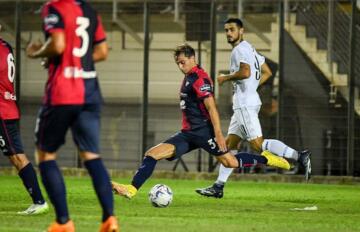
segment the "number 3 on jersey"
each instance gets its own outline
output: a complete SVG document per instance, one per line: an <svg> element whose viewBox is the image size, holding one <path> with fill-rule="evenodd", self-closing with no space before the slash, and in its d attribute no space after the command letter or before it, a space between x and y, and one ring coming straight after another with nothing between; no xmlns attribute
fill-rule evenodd
<svg viewBox="0 0 360 232"><path fill-rule="evenodd" d="M76 23L78 26L75 32L77 36L79 36L82 40L82 44L80 48L74 48L73 51L73 55L77 57L83 57L86 53L88 49L89 45L89 35L87 31L86 30L89 26L90 25L90 21L88 18L82 17L77 17L76 19Z"/></svg>
<svg viewBox="0 0 360 232"><path fill-rule="evenodd" d="M216 147L216 143L215 138L210 139L208 140L208 144L209 144L211 149L215 149Z"/></svg>
<svg viewBox="0 0 360 232"><path fill-rule="evenodd" d="M14 58L12 53L9 53L7 57L8 69L8 78L11 83L13 83L15 75L15 67Z"/></svg>

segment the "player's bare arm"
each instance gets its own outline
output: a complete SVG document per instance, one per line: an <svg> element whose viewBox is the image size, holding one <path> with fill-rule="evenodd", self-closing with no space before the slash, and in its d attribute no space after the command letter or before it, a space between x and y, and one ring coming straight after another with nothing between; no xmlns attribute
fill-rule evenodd
<svg viewBox="0 0 360 232"><path fill-rule="evenodd" d="M261 76L260 80L259 85L261 85L267 81L272 75L272 73L270 67L265 63L261 65Z"/></svg>
<svg viewBox="0 0 360 232"><path fill-rule="evenodd" d="M214 130L216 141L221 151L225 152L226 150L227 152L227 148L226 144L225 139L222 133L220 123L220 118L217 109L215 101L213 97L207 97L206 99L205 97L204 103L209 113Z"/></svg>
<svg viewBox="0 0 360 232"><path fill-rule="evenodd" d="M98 62L106 60L108 56L108 46L106 42L105 41L95 45L94 48L92 56L94 62Z"/></svg>
<svg viewBox="0 0 360 232"><path fill-rule="evenodd" d="M65 34L62 32L53 32L50 37L46 40L44 44L39 43L41 42L30 43L27 48L26 51L27 56L30 58L51 57L60 55L64 52L66 44L65 43Z"/></svg>
<svg viewBox="0 0 360 232"><path fill-rule="evenodd" d="M241 80L249 78L251 76L250 65L245 63L240 63L240 67L239 71L236 72L232 74L226 75L222 75L216 78L218 82L220 86L221 85L225 82L228 81Z"/></svg>

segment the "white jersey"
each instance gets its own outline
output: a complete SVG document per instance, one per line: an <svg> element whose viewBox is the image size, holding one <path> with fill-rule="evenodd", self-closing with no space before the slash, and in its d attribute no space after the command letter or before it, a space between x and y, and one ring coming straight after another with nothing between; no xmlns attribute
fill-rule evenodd
<svg viewBox="0 0 360 232"><path fill-rule="evenodd" d="M265 62L265 58L261 55L259 55L255 49L251 44L246 41L241 41L237 46L233 48L231 55L230 69L230 73L232 74L240 70L240 63L245 63L249 65L251 73L250 77L246 79L233 81L234 88L233 103L233 109L238 109L242 107L252 106L256 106L261 105L261 101L259 96L257 90L261 76L261 65Z"/></svg>

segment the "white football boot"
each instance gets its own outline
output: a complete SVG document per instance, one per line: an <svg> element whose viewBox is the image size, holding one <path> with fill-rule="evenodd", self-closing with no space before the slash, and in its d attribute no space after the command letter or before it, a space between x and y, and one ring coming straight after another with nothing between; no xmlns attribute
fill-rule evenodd
<svg viewBox="0 0 360 232"><path fill-rule="evenodd" d="M49 211L49 207L47 203L45 201L44 204L33 204L29 206L26 210L17 212L18 215L35 215L47 213Z"/></svg>

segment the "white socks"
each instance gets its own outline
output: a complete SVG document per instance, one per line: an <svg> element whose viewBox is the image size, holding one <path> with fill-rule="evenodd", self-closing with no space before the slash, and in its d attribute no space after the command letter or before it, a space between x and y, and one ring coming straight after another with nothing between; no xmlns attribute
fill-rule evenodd
<svg viewBox="0 0 360 232"><path fill-rule="evenodd" d="M229 177L233 171L235 169L231 168L228 168L224 167L221 163L219 169L219 174L217 179L215 183L219 184L223 184L226 183ZM230 153L232 153L234 155L238 153L237 150L231 150Z"/></svg>
<svg viewBox="0 0 360 232"><path fill-rule="evenodd" d="M298 160L299 156L298 152L292 148L288 146L282 142L278 140L272 139L265 139L262 144L262 150L267 150L279 156L291 159Z"/></svg>
<svg viewBox="0 0 360 232"><path fill-rule="evenodd" d="M299 156L298 152L292 148L288 146L282 142L278 140L272 139L265 139L263 143L262 144L262 150L267 150L281 157L283 157L291 159L298 160ZM220 184L222 185L226 183L229 177L232 173L234 169L232 168L227 168L220 164L218 177L215 183ZM232 150L229 152L235 155L239 152L236 150Z"/></svg>

